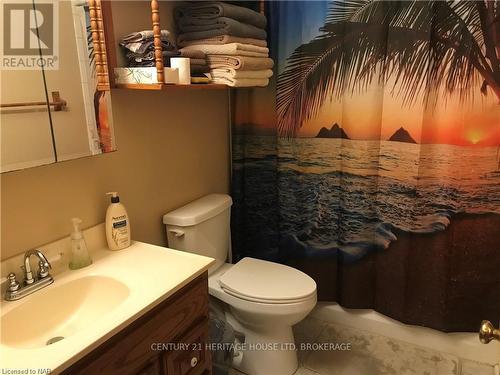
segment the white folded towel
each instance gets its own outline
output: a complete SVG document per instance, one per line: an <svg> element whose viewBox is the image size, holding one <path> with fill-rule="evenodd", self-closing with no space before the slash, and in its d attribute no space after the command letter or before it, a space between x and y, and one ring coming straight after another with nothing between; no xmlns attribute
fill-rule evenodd
<svg viewBox="0 0 500 375"><path fill-rule="evenodd" d="M236 79L245 78L253 78L264 79L269 78L273 75L273 71L271 69L257 70L238 70L231 68L217 68L215 69L211 69L210 73L211 73L212 77L223 77Z"/></svg>
<svg viewBox="0 0 500 375"><path fill-rule="evenodd" d="M266 47L257 46L249 44L235 43L228 43L230 44L212 45L195 45L187 46L181 49L181 51L186 51L196 50L201 51L208 55L236 55L240 56L263 57L268 57L269 49Z"/></svg>
<svg viewBox="0 0 500 375"><path fill-rule="evenodd" d="M227 77L212 77L212 82L219 84L225 84L229 86L236 87L266 87L269 83L269 79L265 78L240 78L236 79Z"/></svg>

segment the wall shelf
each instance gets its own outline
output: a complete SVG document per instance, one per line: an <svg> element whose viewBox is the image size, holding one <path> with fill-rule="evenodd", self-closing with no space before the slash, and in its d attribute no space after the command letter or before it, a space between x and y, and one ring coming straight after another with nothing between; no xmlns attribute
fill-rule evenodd
<svg viewBox="0 0 500 375"><path fill-rule="evenodd" d="M166 84L161 84L155 83L157 84L117 84L114 86L118 89L148 90L194 90L202 90L215 89L219 90L228 88L228 86L222 84L204 83L184 85Z"/></svg>
<svg viewBox="0 0 500 375"><path fill-rule="evenodd" d="M169 90L212 89L224 89L231 86L222 84L206 83L197 83L188 85L158 84L116 84L113 72L114 68L127 66L127 64L117 40L135 30L153 30L154 55L157 78L157 82L165 82L163 54L161 38L160 13L160 2L162 6L163 29L175 30L175 24L173 15L175 5L181 2L162 0L115 2L107 0L89 0L91 30L98 84L98 90L108 91L112 88L121 89L146 90L154 90L158 91ZM244 2L247 6L264 13L264 0ZM114 11L119 14L114 17L121 22L115 22L113 15Z"/></svg>

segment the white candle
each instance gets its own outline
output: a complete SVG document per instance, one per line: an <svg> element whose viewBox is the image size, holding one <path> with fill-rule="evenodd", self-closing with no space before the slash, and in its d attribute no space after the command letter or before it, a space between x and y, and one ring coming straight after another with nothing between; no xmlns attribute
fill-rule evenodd
<svg viewBox="0 0 500 375"><path fill-rule="evenodd" d="M179 74L179 84L191 84L190 67L190 60L189 58L179 57L174 57L170 59L171 67L174 68L178 68Z"/></svg>

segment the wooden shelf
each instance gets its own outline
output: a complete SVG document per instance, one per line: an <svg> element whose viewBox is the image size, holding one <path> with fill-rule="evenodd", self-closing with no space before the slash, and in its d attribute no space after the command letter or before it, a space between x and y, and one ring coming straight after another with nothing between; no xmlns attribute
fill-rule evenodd
<svg viewBox="0 0 500 375"><path fill-rule="evenodd" d="M227 85L210 83L204 84L203 83L197 84L182 85L168 84L161 84L155 83L157 84L115 84L116 88L121 89L144 90L177 90L196 89L194 90L203 89L224 89L228 87Z"/></svg>
<svg viewBox="0 0 500 375"><path fill-rule="evenodd" d="M139 90L220 90L232 87L226 85L209 83L198 83L187 85L159 84L115 84L113 69L128 64L125 60L119 63L118 58L123 52L115 40L132 31L127 27L120 27L124 24L128 24L134 19L136 14L151 17L151 28L153 32L153 37L157 82L165 82L161 36L159 0L141 1L134 1L122 7L112 3L118 2L99 0L89 0L91 28L99 90L107 91L111 88ZM171 14L175 6L172 2L162 1L167 9L163 14L167 20L165 28L175 29L175 25L171 23ZM122 10L116 18L120 20L125 16L127 22L120 22L115 30L112 14L114 6ZM264 14L264 0L258 0L258 11ZM256 1L244 2L247 7L256 10ZM147 23L140 22L138 30L151 29ZM150 4L150 9L141 4ZM137 4L130 8L129 4ZM131 11L134 17L129 17Z"/></svg>

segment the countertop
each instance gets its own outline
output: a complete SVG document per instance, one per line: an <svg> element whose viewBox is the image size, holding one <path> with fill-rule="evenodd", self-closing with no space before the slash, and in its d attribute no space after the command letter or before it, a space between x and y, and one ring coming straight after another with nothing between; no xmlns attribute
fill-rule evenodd
<svg viewBox="0 0 500 375"><path fill-rule="evenodd" d="M25 373L29 375L32 368L38 374L45 373L38 370L49 369L51 374L56 374L68 367L135 320L166 299L208 269L215 261L211 258L139 242L133 242L129 248L117 251L111 251L103 248L92 251L93 265L77 270L65 270L55 275L53 284L18 301L10 302L1 301L2 315L28 301L31 296L36 295L41 297L51 289L85 276L101 276L114 278L127 286L130 291L128 297L112 311L108 312L86 329L80 330L58 342L51 345L31 348L22 348L0 345L1 374ZM33 321L26 324L36 324L37 311L33 311ZM8 370L22 370L27 372L13 372ZM54 304L54 310L59 307Z"/></svg>

